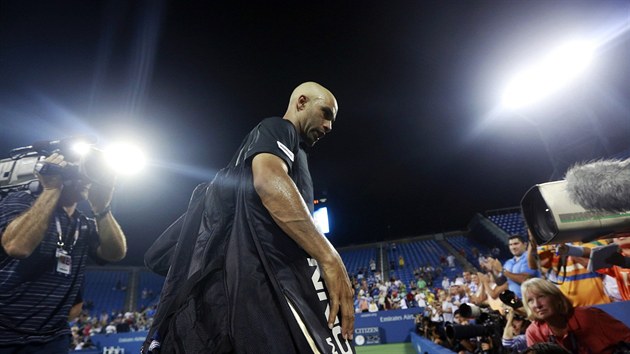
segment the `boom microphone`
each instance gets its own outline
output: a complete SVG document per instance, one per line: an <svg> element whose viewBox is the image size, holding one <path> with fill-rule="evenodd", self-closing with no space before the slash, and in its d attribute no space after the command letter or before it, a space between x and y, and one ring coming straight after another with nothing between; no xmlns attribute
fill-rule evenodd
<svg viewBox="0 0 630 354"><path fill-rule="evenodd" d="M630 210L630 159L624 160L605 160L597 161L585 164L578 164L570 168L566 174L566 189L570 199L581 206L585 209L590 210L617 212L621 212Z"/></svg>
<svg viewBox="0 0 630 354"><path fill-rule="evenodd" d="M571 242L575 241L586 242L601 238L610 238L612 234L630 231L630 159L625 160L605 160L576 165L567 171L565 180L550 182L536 185L527 192L521 201L521 207L526 224L538 244Z"/></svg>

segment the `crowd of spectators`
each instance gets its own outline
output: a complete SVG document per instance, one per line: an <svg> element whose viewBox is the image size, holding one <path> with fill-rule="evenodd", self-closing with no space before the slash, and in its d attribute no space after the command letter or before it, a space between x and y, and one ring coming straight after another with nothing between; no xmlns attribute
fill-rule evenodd
<svg viewBox="0 0 630 354"><path fill-rule="evenodd" d="M586 244L574 244L537 247L534 240L513 236L509 243L512 257L502 262L496 258L497 252L484 255L472 250L476 268L465 267L463 271L449 277L444 270L455 270L455 257L449 254L439 258L445 261L435 266L428 264L413 270L413 278L405 282L396 277L396 270L408 266L402 256L397 256L391 266L389 275L385 278L377 268L375 260L371 259L366 267L350 275L355 291L355 313L415 308L419 311L416 322L416 331L428 339L458 353L536 353L545 348L551 348L557 352L582 353L575 348L590 336L580 333L580 340L572 334L571 324L576 313L583 318L595 314L614 330L596 331L600 343L604 337L611 340L598 349L603 353L613 353L614 342L630 342L630 329L601 311L581 309L593 305L629 300L628 269L616 266L613 273L608 268L597 271L588 270L590 248L604 246L607 242L598 241ZM151 307L133 312L116 311L95 317L85 311L70 323L73 336L72 349L84 349L93 346L89 337L95 334L106 334L146 330L150 326L155 309ZM565 321L564 332L558 335L540 336L548 327L549 318L542 316L537 309L546 307L546 311L555 313L556 321ZM619 246L620 254L628 256L630 239L622 236L612 240ZM541 289L546 289L543 295L551 297L547 305L539 305ZM143 299L154 295L143 289ZM466 250L458 250L461 256L466 257ZM540 345L539 342L553 342L548 345ZM557 289L557 293L549 291L549 287Z"/></svg>
<svg viewBox="0 0 630 354"><path fill-rule="evenodd" d="M72 341L70 345L70 350L78 350L94 348L91 337L97 334L109 334L145 331L150 328L156 309L155 305L135 311L121 311L103 312L98 316L91 316L89 311L85 310L77 317L71 320L69 324L72 332Z"/></svg>
<svg viewBox="0 0 630 354"><path fill-rule="evenodd" d="M370 264L370 271L362 270L351 276L356 295L355 308L356 313L382 311L396 309L418 308L417 331L430 340L459 353L503 353L542 352L539 348L550 348L570 353L581 353L592 344L588 338L598 337L598 353L612 353L630 343L630 328L599 310L583 311L593 305L630 300L630 270L613 264L601 270L588 269L590 250L611 243L617 244L620 258L630 257L630 238L621 235L609 241L537 247L534 240L517 235L510 237L509 247L512 257L501 262L494 253L478 256L477 269L465 268L463 272L452 277L443 275L442 265L450 268L454 263L453 255L443 255L445 262L435 267L428 265L414 269L414 278L405 283L396 277L395 267L386 279ZM581 333L575 323L574 313L583 314L581 319L597 313L612 330L593 329L590 334ZM554 312L565 324L561 332L544 338L534 335L536 328L539 332L548 312ZM553 297L547 305L537 304L539 295L523 294L521 289L531 288L533 283L540 288L550 284L561 296ZM564 298L570 309L563 312L555 308L562 303ZM481 309L480 313L470 313L470 306ZM541 342L551 342L551 345L536 345ZM398 267L404 266L399 257ZM462 311L462 304L469 311Z"/></svg>

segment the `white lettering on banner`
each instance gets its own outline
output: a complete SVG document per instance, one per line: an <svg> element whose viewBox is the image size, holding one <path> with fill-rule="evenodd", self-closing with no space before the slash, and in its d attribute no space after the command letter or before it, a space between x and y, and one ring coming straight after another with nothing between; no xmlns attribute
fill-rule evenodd
<svg viewBox="0 0 630 354"><path fill-rule="evenodd" d="M375 312L373 313L365 313L359 314L359 317L362 318L373 317L377 317L377 313Z"/></svg>
<svg viewBox="0 0 630 354"><path fill-rule="evenodd" d="M319 301L326 301L326 306L324 314L326 321L327 321L330 314L330 305L328 301L326 293L324 289L320 271L316 260L307 257L308 265L315 268L311 279L314 287L318 294ZM343 339L340 325L339 318L338 315L335 319L332 331L333 336L338 347L335 347L331 337L326 337L326 343L333 348L333 354L338 354L336 349L339 349L342 354L352 354L351 348L347 340Z"/></svg>
<svg viewBox="0 0 630 354"><path fill-rule="evenodd" d="M144 342L146 338L147 337L135 337L131 338L119 338L118 342L121 343L138 342Z"/></svg>
<svg viewBox="0 0 630 354"><path fill-rule="evenodd" d="M115 347L111 346L113 347L104 347L103 350L103 354L123 354L125 353L125 349L120 347Z"/></svg>
<svg viewBox="0 0 630 354"><path fill-rule="evenodd" d="M379 327L367 327L363 328L356 328L355 331L356 334L366 334L375 333L379 333Z"/></svg>
<svg viewBox="0 0 630 354"><path fill-rule="evenodd" d="M388 316L386 317L382 317L380 318L380 322L388 322L399 321L403 320L403 317L401 316Z"/></svg>

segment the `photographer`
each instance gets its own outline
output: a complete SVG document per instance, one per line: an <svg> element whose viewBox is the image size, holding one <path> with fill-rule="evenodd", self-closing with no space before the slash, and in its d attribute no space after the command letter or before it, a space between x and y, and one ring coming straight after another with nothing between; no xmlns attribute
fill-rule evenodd
<svg viewBox="0 0 630 354"><path fill-rule="evenodd" d="M12 353L16 352L67 353L70 340L68 317L72 307L80 300L79 292L83 281L87 255L101 263L121 260L126 254L126 240L121 229L111 213L110 205L113 193L114 175L107 175L97 184L91 184L88 178L78 173L72 174L64 173L71 166L60 153L54 153L36 166L36 175L43 190L37 196L23 191L12 192L0 204L0 234L2 247L0 253L0 353ZM87 199L96 218L89 219L77 209L77 203Z"/></svg>
<svg viewBox="0 0 630 354"><path fill-rule="evenodd" d="M503 347L510 350L514 353L519 353L527 348L527 344L525 332L530 323L530 322L521 316L517 314L516 315L514 310L509 310L505 316L507 321L503 332L502 343Z"/></svg>

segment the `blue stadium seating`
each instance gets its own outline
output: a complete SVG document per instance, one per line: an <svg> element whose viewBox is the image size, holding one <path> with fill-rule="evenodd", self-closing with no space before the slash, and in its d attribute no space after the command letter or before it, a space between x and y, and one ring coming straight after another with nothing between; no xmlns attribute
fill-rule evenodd
<svg viewBox="0 0 630 354"><path fill-rule="evenodd" d="M340 255L343 261L346 266L347 271L349 275L356 275L362 268L369 273L369 263L371 259L377 260L378 254L378 249L374 247L368 248L363 248L351 250L340 250Z"/></svg>
<svg viewBox="0 0 630 354"><path fill-rule="evenodd" d="M148 271L142 271L139 275L139 282L137 294L137 307L138 309L156 304L163 285L164 283L165 277Z"/></svg>
<svg viewBox="0 0 630 354"><path fill-rule="evenodd" d="M395 270L389 272L406 284L415 279L413 271L419 267L423 267L429 264L436 268L440 266L440 256L446 257L450 252L436 241L430 239L428 240L423 240L397 244L394 251L390 246L388 253L391 265L395 266ZM445 268L443 274L451 277L456 273L461 271L461 267L458 266L453 270ZM402 255L405 261L405 267L402 269L399 268L398 263L399 255Z"/></svg>
<svg viewBox="0 0 630 354"><path fill-rule="evenodd" d="M97 316L104 311L108 313L114 310L123 310L127 293L127 289L129 282L130 272L126 270L122 271L108 270L91 270L86 270L85 279L83 290L83 296L84 304L93 303L93 307L89 309L91 315Z"/></svg>
<svg viewBox="0 0 630 354"><path fill-rule="evenodd" d="M478 258L474 257L471 252L472 248L477 248L481 255L485 255L490 254L491 250L486 246L480 243L475 241L464 235L455 235L446 237L445 240L452 246L457 250L463 250L467 251L465 255L467 260L476 267L479 268Z"/></svg>
<svg viewBox="0 0 630 354"><path fill-rule="evenodd" d="M520 212L506 212L505 214L501 214L489 215L488 218L507 233L510 235L514 234L527 235L527 232L523 218Z"/></svg>

